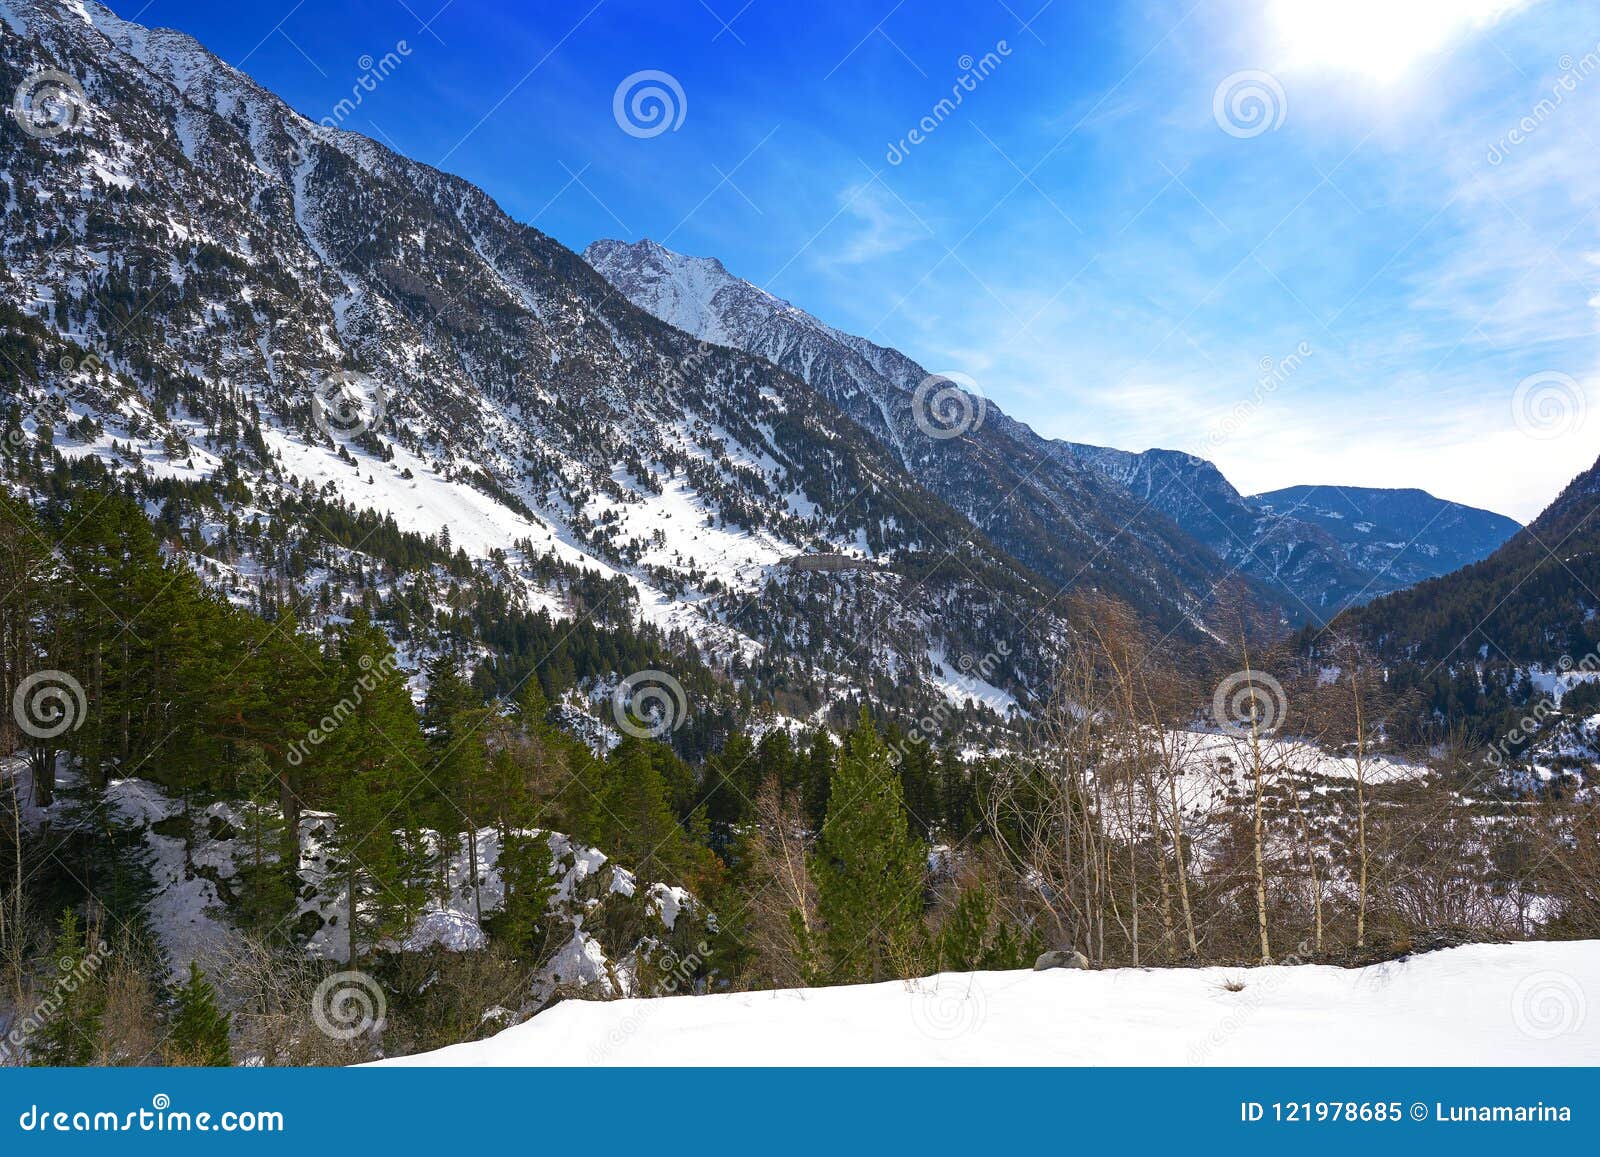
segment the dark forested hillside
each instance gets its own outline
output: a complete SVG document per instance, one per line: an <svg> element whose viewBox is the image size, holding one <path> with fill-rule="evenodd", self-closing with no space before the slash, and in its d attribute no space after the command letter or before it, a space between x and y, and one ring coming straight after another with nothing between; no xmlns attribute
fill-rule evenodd
<svg viewBox="0 0 1600 1157"><path fill-rule="evenodd" d="M1338 651L1333 639L1358 638L1389 666L1388 683L1410 706L1393 721L1403 733L1418 738L1453 733L1459 740L1488 747L1497 759L1538 754L1549 767L1576 768L1600 738L1589 721L1600 708L1600 684L1593 683L1600 661L1600 467L1600 463L1572 481L1538 518L1482 561L1344 613L1326 630L1306 630L1300 642L1311 655L1328 658Z"/></svg>
<svg viewBox="0 0 1600 1157"><path fill-rule="evenodd" d="M1385 655L1426 664L1445 664L1460 660L1554 667L1563 657L1575 664L1600 641L1600 519L1600 467L1600 463L1572 481L1541 515L1487 558L1455 572L1383 598L1341 617L1341 625L1364 636Z"/></svg>

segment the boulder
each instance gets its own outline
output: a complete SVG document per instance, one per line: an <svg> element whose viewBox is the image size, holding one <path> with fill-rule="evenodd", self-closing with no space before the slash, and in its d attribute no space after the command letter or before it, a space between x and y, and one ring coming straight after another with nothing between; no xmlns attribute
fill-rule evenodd
<svg viewBox="0 0 1600 1157"><path fill-rule="evenodd" d="M1056 969L1086 969L1090 966L1087 958L1082 954L1070 948L1046 951L1036 959L1033 969L1037 971Z"/></svg>

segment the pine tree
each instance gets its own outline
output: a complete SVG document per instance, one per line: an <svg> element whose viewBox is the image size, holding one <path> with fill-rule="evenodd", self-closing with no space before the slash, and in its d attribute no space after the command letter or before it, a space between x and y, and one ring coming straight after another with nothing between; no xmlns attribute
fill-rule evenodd
<svg viewBox="0 0 1600 1157"><path fill-rule="evenodd" d="M799 787L799 772L792 739L788 729L781 727L772 727L762 738L757 748L756 770L750 781L758 787L774 781L778 786L782 803Z"/></svg>
<svg viewBox="0 0 1600 1157"><path fill-rule="evenodd" d="M170 1021L170 1030L166 1047L171 1064L223 1067L231 1064L229 1040L230 1017L219 1008L215 990L197 964L191 960L187 981L177 990L177 1004Z"/></svg>
<svg viewBox="0 0 1600 1157"><path fill-rule="evenodd" d="M947 746L942 753L939 769L939 811L950 837L959 840L969 838L981 820L981 812L973 772L968 769L955 748Z"/></svg>
<svg viewBox="0 0 1600 1157"><path fill-rule="evenodd" d="M751 801L760 782L755 746L743 732L735 731L729 737L722 750L706 762L706 804L711 823L730 826L741 823L751 812Z"/></svg>
<svg viewBox="0 0 1600 1157"><path fill-rule="evenodd" d="M512 956L528 967L543 965L553 946L547 941L554 926L550 923L550 898L559 884L547 839L544 835L518 831L502 841L498 864L504 888L504 901L493 922L496 939Z"/></svg>
<svg viewBox="0 0 1600 1157"><path fill-rule="evenodd" d="M274 932L293 907L296 863L286 862L283 855L285 824L277 808L277 779L260 749L250 744L241 754L235 776L238 789L244 796L245 840L249 848L249 859L240 869L241 885L240 905L243 922L258 933Z"/></svg>
<svg viewBox="0 0 1600 1157"><path fill-rule="evenodd" d="M929 840L937 823L939 811L938 784L935 772L934 755L925 741L913 742L902 733L897 736L899 749L902 753L899 770L908 820L914 832L923 840Z"/></svg>
<svg viewBox="0 0 1600 1157"><path fill-rule="evenodd" d="M825 820L837 756L835 744L827 730L819 729L814 736L805 760L803 790L805 812L813 830L820 830Z"/></svg>
<svg viewBox="0 0 1600 1157"><path fill-rule="evenodd" d="M477 703L470 687L461 677L454 656L439 655L428 666L428 687L422 718L430 756L428 786L433 824L438 830L464 837L474 898L474 915L481 920L481 902L477 885L479 874L476 833L489 814L492 787L484 743L493 712Z"/></svg>
<svg viewBox="0 0 1600 1157"><path fill-rule="evenodd" d="M69 907L61 913L52 957L60 971L49 1001L58 1003L40 1010L44 1014L41 1026L29 1043L30 1064L54 1067L89 1065L95 1060L104 1012L104 993L90 964L92 954L76 915Z"/></svg>
<svg viewBox="0 0 1600 1157"><path fill-rule="evenodd" d="M977 967L989 932L990 907L987 895L980 884L962 890L939 930L937 940L937 968L941 971L966 971Z"/></svg>
<svg viewBox="0 0 1600 1157"><path fill-rule="evenodd" d="M975 882L963 888L939 930L935 943L937 951L936 967L942 971L1003 970L1024 968L1033 962L1044 949L1043 941L1034 929L1017 930L998 913L982 882Z"/></svg>
<svg viewBox="0 0 1600 1157"><path fill-rule="evenodd" d="M611 754L606 767L602 799L603 846L621 862L629 864L642 879L660 879L681 872L685 859L684 835L670 807L667 789L652 757L650 742L627 736Z"/></svg>
<svg viewBox="0 0 1600 1157"><path fill-rule="evenodd" d="M876 981L901 974L906 963L921 949L922 890L926 852L909 831L898 777L887 749L864 711L855 730L848 736L832 781L827 814L818 843L814 872L818 890L818 912L825 926L824 944L834 982Z"/></svg>
<svg viewBox="0 0 1600 1157"><path fill-rule="evenodd" d="M341 634L336 654L339 684L347 689L333 709L333 726L323 756L330 768L332 804L337 817L333 848L334 861L346 887L346 914L350 963L359 959L362 945L402 929L422 908L430 875L412 804L419 790L425 751L417 718L387 635L360 609Z"/></svg>

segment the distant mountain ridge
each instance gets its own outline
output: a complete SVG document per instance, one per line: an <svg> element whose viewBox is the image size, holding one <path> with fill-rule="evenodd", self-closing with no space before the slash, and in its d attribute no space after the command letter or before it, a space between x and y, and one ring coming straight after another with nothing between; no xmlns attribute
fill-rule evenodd
<svg viewBox="0 0 1600 1157"><path fill-rule="evenodd" d="M1350 561L1363 571L1380 577L1368 597L1375 597L1463 567L1486 557L1522 529L1517 521L1492 512L1444 500L1420 489L1391 489L1328 485L1290 487L1253 496L1247 500L1266 513L1319 525L1339 542Z"/></svg>
<svg viewBox="0 0 1600 1157"><path fill-rule="evenodd" d="M1157 622L1173 623L1176 608L1190 621L1201 621L1220 587L1237 585L1250 606L1277 615L1281 603L1249 576L1238 576L1154 507L983 400L958 392L903 354L838 329L730 273L717 259L684 256L648 240L632 244L608 240L592 243L583 255L625 298L654 316L702 339L757 355L796 375L846 414L928 489L971 520L977 530L1055 586L1090 585L1117 595ZM936 412L941 393L951 409Z"/></svg>
<svg viewBox="0 0 1600 1157"><path fill-rule="evenodd" d="M1600 536L1600 465L1599 461L1574 479L1537 518L1485 558L1466 567L1355 609L1340 622L1366 639L1384 655L1436 666L1483 664L1492 666L1600 669Z"/></svg>
<svg viewBox="0 0 1600 1157"><path fill-rule="evenodd" d="M684 256L651 241L600 240L588 246L583 256L637 306L703 339L763 356L807 381L900 458L930 489L970 516L1000 545L1045 575L1059 575L1049 542L1055 529L1092 520L1085 506L1122 522L1109 540L1143 544L1165 559L1197 542L1213 557L1199 572L1216 582L1237 573L1292 622L1324 621L1342 608L1447 572L1485 556L1518 529L1512 519L1411 491L1298 486L1256 497L1242 496L1211 462L1172 449L1135 452L1044 438L985 402L982 425L961 438L959 452L927 453L927 440L914 436L916 390L930 377L926 369L899 351L844 332L730 273L718 259ZM994 488L1028 487L1040 497L1031 526L1012 516L988 519L981 499Z"/></svg>
<svg viewBox="0 0 1600 1157"><path fill-rule="evenodd" d="M1252 496L1241 495L1213 463L1179 451L1154 449L1140 453L1063 442L1078 459L1122 483L1138 497L1152 502L1222 558L1289 592L1304 605L1309 620L1325 620L1343 609L1480 561L1521 528L1505 516L1437 498L1421 490L1333 486L1295 486Z"/></svg>

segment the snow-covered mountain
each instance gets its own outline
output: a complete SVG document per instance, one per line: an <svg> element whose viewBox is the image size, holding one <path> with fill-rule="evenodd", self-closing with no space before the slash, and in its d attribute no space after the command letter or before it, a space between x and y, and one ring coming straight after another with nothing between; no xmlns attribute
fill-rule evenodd
<svg viewBox="0 0 1600 1157"><path fill-rule="evenodd" d="M1001 655L993 680L1021 693L1049 667L1052 593L809 385L765 360L695 339L627 303L575 253L508 216L481 190L351 133L317 126L182 34L126 22L89 0L9 0L1 7L0 86L24 103L0 133L1 240L8 450L86 459L203 490L174 492L174 521L207 545L249 539L248 549L213 561L233 586L299 583L276 546L250 536L296 502L295 533L314 533L308 502L372 511L494 570L511 597L555 615L642 619L753 688L939 688L951 682L939 655ZM1173 622L1198 617L1200 583L1171 584L1152 563L1144 586L1177 590L1159 604ZM599 598L576 599L574 572L612 581ZM792 565L807 553L842 560L827 569ZM1088 558L1088 577L1114 565Z"/></svg>
<svg viewBox="0 0 1600 1157"><path fill-rule="evenodd" d="M801 378L846 414L920 482L967 518L980 532L1056 587L1090 584L1109 590L1164 625L1184 616L1206 616L1217 587L1231 571L1156 508L1002 412L955 379L931 374L903 354L834 328L728 272L718 260L681 255L648 240L634 244L605 240L591 244L583 255L623 296L653 315L700 338L755 354ZM1246 580L1247 596L1266 606L1276 600Z"/></svg>
<svg viewBox="0 0 1600 1157"><path fill-rule="evenodd" d="M1214 581L1219 568L1248 576L1293 621L1323 621L1344 606L1404 587L1482 558L1517 529L1511 520L1416 492L1303 487L1252 498L1243 497L1210 462L1180 452L1157 449L1139 453L1043 438L986 402L965 436L930 447L917 422L927 419L927 370L898 351L841 331L728 272L717 259L683 256L648 240L630 244L608 240L589 245L584 256L630 300L662 319L705 340L757 353L803 378L837 404L934 491L983 527L995 542L1046 576L1063 579L1078 561L1067 552L1084 536L1104 535L1113 522L1114 551L1136 572ZM1197 541L1210 551L1198 568L1182 569L1174 561ZM1014 493L1019 499L996 507L993 495Z"/></svg>

